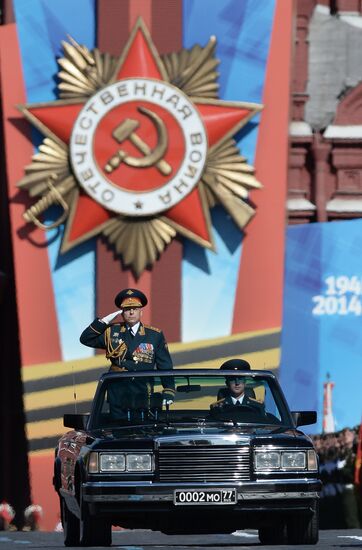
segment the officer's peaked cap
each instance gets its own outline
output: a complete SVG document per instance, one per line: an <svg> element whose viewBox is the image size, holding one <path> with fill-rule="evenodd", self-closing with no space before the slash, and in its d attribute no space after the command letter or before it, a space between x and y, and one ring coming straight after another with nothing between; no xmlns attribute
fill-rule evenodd
<svg viewBox="0 0 362 550"><path fill-rule="evenodd" d="M148 302L147 298L144 293L137 289L130 288L126 288L121 291L116 295L115 299L115 303L118 308L137 307L142 307L146 306Z"/></svg>
<svg viewBox="0 0 362 550"><path fill-rule="evenodd" d="M225 370L242 371L251 370L251 366L250 366L249 362L243 359L235 358L236 359L231 359L226 361L221 365L220 369Z"/></svg>

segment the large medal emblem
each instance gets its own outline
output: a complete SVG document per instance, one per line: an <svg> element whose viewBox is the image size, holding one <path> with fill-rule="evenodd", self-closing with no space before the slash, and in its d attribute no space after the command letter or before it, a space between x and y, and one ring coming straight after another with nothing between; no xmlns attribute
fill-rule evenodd
<svg viewBox="0 0 362 550"><path fill-rule="evenodd" d="M105 235L122 259L138 275L156 260L170 241L179 234L203 246L213 248L209 211L216 204L221 203L242 230L255 213L248 200L249 189L260 187L252 168L240 154L233 137L262 107L257 104L221 101L217 96L218 91L214 38L203 48L199 46L160 57L143 22L139 19L120 58L114 58L97 50L90 51L73 40L63 43L65 55L59 61L59 101L20 107L26 117L46 136L19 186L36 198L35 203L24 214L25 220L45 229L65 224L61 253L65 252L89 238L99 234ZM61 207L59 217L51 223L42 221L43 213L55 203Z"/></svg>
<svg viewBox="0 0 362 550"><path fill-rule="evenodd" d="M106 208L120 214L131 216L153 215L169 209L190 193L200 180L206 160L207 150L207 135L200 115L190 100L178 89L166 83L151 79L133 78L118 81L97 93L86 103L75 122L70 142L70 155L75 176L87 194Z"/></svg>

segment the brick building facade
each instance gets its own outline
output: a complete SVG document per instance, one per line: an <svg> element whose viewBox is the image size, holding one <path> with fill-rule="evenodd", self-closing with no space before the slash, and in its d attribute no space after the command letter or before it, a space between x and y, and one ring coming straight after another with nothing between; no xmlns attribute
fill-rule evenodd
<svg viewBox="0 0 362 550"><path fill-rule="evenodd" d="M360 54L362 43L362 0L298 0L296 4L295 43L291 108L289 169L287 206L289 224L320 222L361 217L362 213L362 63Z"/></svg>

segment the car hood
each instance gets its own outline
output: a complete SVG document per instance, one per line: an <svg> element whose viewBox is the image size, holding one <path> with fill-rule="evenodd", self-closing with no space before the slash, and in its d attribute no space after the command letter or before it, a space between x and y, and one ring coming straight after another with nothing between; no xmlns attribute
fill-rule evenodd
<svg viewBox="0 0 362 550"><path fill-rule="evenodd" d="M212 427L200 426L168 425L158 425L147 425L119 427L94 430L89 434L93 440L95 445L107 446L114 448L119 445L144 446L152 446L152 442L156 441L159 445L168 444L196 445L209 444L224 444L227 440L228 444L238 444L238 442L256 441L260 444L285 444L287 440L292 440L294 445L305 445L311 440L297 429L272 425L250 426L226 426L222 424Z"/></svg>

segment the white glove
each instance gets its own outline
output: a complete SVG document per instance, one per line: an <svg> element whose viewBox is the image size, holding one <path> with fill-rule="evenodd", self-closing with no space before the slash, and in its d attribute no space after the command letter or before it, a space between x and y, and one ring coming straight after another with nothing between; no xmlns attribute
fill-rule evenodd
<svg viewBox="0 0 362 550"><path fill-rule="evenodd" d="M174 401L171 399L163 399L162 404L164 406L173 404Z"/></svg>
<svg viewBox="0 0 362 550"><path fill-rule="evenodd" d="M100 319L105 323L108 324L115 318L119 315L122 314L123 310L117 310L117 311L110 314Z"/></svg>

